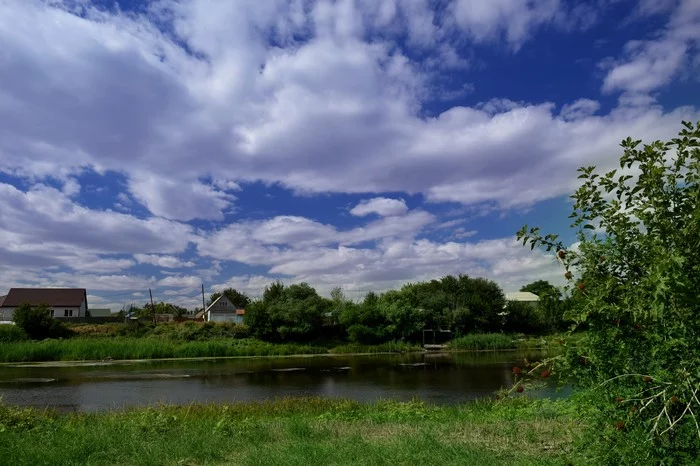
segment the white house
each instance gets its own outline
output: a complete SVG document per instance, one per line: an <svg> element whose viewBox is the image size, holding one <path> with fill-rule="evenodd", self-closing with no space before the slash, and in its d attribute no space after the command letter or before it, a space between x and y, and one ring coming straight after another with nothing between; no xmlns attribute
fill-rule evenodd
<svg viewBox="0 0 700 466"><path fill-rule="evenodd" d="M236 308L225 295L221 295L208 306L204 311L203 316L205 321L210 322L230 322L238 324L242 324L244 320L245 311L244 309Z"/></svg>
<svg viewBox="0 0 700 466"><path fill-rule="evenodd" d="M11 321L15 310L18 306L24 303L28 303L33 306L37 306L41 304L47 305L51 311L53 317L85 317L88 309L87 296L86 289L80 288L11 288L0 304L0 321Z"/></svg>

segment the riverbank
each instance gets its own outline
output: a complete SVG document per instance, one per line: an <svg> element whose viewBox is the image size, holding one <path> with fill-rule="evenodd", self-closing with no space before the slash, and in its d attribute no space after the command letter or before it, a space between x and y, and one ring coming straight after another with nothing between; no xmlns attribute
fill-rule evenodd
<svg viewBox="0 0 700 466"><path fill-rule="evenodd" d="M374 345L343 344L332 346L270 343L250 338L240 339L218 337L206 340L190 341L182 341L153 337L115 337L97 338L75 337L70 339L34 341L28 340L4 343L0 347L0 362L100 361L107 360L174 359L233 357L250 356L272 356L354 354L402 353L424 351L421 345L404 342L390 342ZM462 337L457 345L448 345L444 351L459 351L533 349L557 350L561 348L563 339L555 337L516 340L512 337L486 334Z"/></svg>
<svg viewBox="0 0 700 466"><path fill-rule="evenodd" d="M207 358L249 356L277 356L363 353L397 353L423 350L420 346L401 342L390 342L373 346L355 345L342 345L330 348L321 346L294 344L276 344L248 338L239 340L228 338L215 338L203 341L174 341L151 337L139 338L130 337L88 338L75 337L67 340L22 341L0 344L0 362L24 362L125 360Z"/></svg>
<svg viewBox="0 0 700 466"><path fill-rule="evenodd" d="M429 406L417 401L404 403L390 401L367 404L348 401L313 398L309 399L284 399L266 402L212 405L163 406L92 414L64 414L0 405L0 457L9 464L252 464L260 465L392 464L563 464L576 458L574 442L581 429L575 418L573 404L568 401L529 401L521 399L498 402L488 401L468 403L460 406Z"/></svg>

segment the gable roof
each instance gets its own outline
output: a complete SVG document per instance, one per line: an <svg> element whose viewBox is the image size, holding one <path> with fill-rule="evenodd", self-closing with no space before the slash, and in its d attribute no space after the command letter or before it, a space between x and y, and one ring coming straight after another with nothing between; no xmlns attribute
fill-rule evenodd
<svg viewBox="0 0 700 466"><path fill-rule="evenodd" d="M75 307L80 307L84 301L87 305L87 296L86 289L82 288L11 288L0 307L16 307L23 303L27 302L34 306L42 304L46 304L50 306Z"/></svg>
<svg viewBox="0 0 700 466"><path fill-rule="evenodd" d="M4 295L0 296L0 307L2 307L2 305L7 295Z"/></svg>
<svg viewBox="0 0 700 466"><path fill-rule="evenodd" d="M220 296L207 306L203 313L205 313L209 312L211 308L223 298L224 299L228 302L231 307L231 309L235 309L230 301L226 296L222 294L221 296Z"/></svg>

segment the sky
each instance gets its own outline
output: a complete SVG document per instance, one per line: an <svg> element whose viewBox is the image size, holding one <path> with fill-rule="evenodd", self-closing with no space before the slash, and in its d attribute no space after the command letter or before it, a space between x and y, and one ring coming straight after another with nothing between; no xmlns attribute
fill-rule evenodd
<svg viewBox="0 0 700 466"><path fill-rule="evenodd" d="M201 304L201 295L231 286L256 298L271 281L307 282L326 295L337 285L352 299L405 284L458 273L495 280L507 293L539 278L562 285L563 273L553 255L525 248L514 240L516 231L526 223L560 235L568 245L576 239L568 221L578 166L615 167L621 153L619 142L628 136L648 142L675 136L682 120L700 121L700 0L336 0L162 0L156 1L0 0L0 294L14 286L85 287L90 307L120 307L152 298L191 308Z"/></svg>

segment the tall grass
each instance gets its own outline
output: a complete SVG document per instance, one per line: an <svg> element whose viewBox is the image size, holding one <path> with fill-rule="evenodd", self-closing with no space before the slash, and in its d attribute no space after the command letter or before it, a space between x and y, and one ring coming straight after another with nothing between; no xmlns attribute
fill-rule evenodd
<svg viewBox="0 0 700 466"><path fill-rule="evenodd" d="M523 400L496 404L492 402L473 403L455 407L432 407L418 401L363 404L350 401L311 398L307 399L284 399L259 403L211 405L162 406L92 414L63 414L0 406L0 457L4 464L236 464L279 465L369 464L376 465L411 464L421 465L444 464L562 464L579 459L572 447L580 429L565 402L528 402Z"/></svg>
<svg viewBox="0 0 700 466"><path fill-rule="evenodd" d="M340 345L330 349L330 353L335 354L366 353L403 353L421 351L423 350L422 346L412 343L397 341L391 341L375 345L348 344Z"/></svg>
<svg viewBox="0 0 700 466"><path fill-rule="evenodd" d="M517 343L512 336L498 333L490 333L488 334L471 334L456 338L448 343L448 348L456 350L488 350L511 349L517 349Z"/></svg>
<svg viewBox="0 0 700 466"><path fill-rule="evenodd" d="M67 340L22 341L0 345L0 362L19 362L124 359L189 358L200 357L261 356L303 354L318 354L327 353L326 349L312 346L292 344L273 344L251 339L238 340L226 339L214 339L207 341L178 342L152 338L139 338L116 337L109 339L90 339L76 338Z"/></svg>

